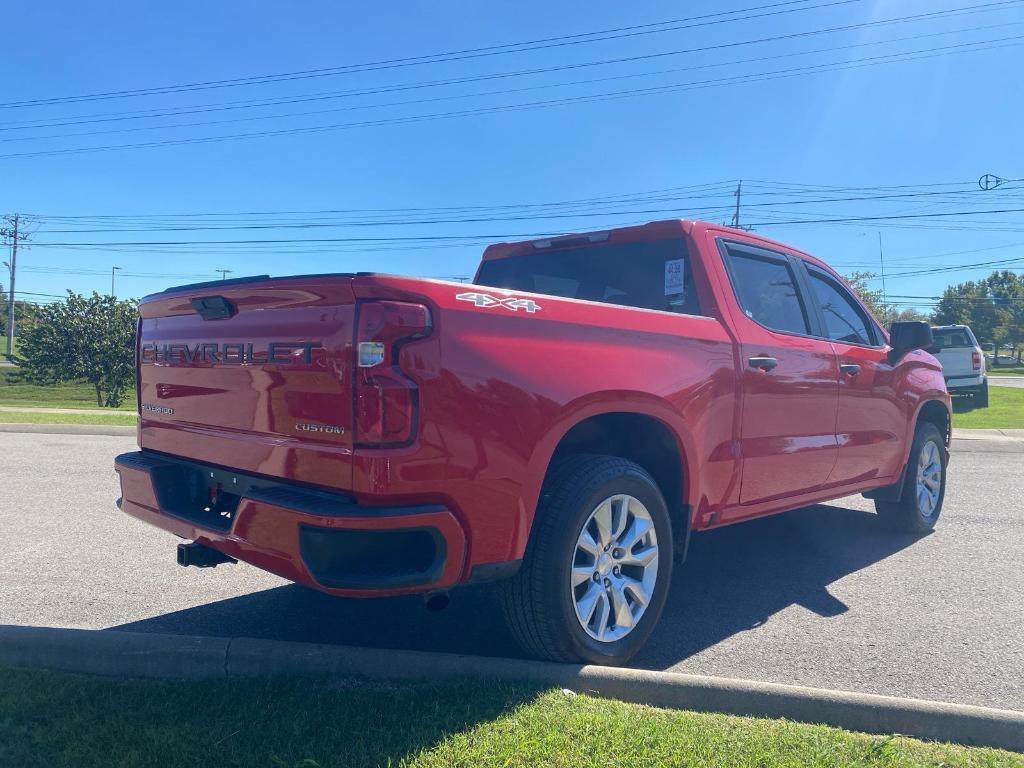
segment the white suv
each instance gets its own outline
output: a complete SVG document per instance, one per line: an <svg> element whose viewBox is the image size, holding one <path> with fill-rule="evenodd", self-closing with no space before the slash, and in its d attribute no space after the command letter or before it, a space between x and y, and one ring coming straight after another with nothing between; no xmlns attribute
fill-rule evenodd
<svg viewBox="0 0 1024 768"><path fill-rule="evenodd" d="M934 345L929 351L940 361L948 391L952 394L970 395L975 407L988 407L988 385L985 359L977 340L969 327L965 325L933 326Z"/></svg>

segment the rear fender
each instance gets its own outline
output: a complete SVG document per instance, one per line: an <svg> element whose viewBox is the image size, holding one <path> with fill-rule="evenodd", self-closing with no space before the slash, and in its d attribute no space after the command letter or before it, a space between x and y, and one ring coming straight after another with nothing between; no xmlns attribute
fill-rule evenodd
<svg viewBox="0 0 1024 768"><path fill-rule="evenodd" d="M589 394L567 404L562 410L559 417L537 445L528 463L527 481L524 485L520 524L516 545L517 557L524 552L546 474L560 442L572 428L589 418L612 413L624 413L648 416L660 422L675 439L682 462L681 471L684 479L681 499L667 499L668 503L678 505L691 518L695 493L696 468L691 465L696 452L691 432L677 411L664 400L646 393L630 391L614 391ZM692 528L692 519L688 519L688 528Z"/></svg>

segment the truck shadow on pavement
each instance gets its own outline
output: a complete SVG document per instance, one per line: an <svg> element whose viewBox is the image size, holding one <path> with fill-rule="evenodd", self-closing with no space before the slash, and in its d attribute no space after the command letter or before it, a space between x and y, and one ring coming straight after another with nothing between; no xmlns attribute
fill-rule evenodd
<svg viewBox="0 0 1024 768"><path fill-rule="evenodd" d="M797 604L825 618L844 614L849 608L829 593L827 585L886 558L917 541L915 537L886 530L873 513L837 506L818 505L693 536L687 562L675 570L672 588L663 618L632 666L654 669L666 669L735 635L762 626L773 614ZM419 596L358 601L337 598L291 584L118 626L119 630L215 636L239 636L310 642L502 656L522 656L504 625L496 594L487 584L454 591L450 607L438 614L426 611Z"/></svg>

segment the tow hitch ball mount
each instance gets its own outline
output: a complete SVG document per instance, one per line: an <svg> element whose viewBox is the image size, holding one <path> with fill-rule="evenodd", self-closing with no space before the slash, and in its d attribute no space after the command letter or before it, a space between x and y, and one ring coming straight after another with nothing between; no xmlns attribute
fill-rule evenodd
<svg viewBox="0 0 1024 768"><path fill-rule="evenodd" d="M177 563L184 567L193 566L202 568L213 567L226 563L237 563L237 560L219 551L197 542L177 544Z"/></svg>

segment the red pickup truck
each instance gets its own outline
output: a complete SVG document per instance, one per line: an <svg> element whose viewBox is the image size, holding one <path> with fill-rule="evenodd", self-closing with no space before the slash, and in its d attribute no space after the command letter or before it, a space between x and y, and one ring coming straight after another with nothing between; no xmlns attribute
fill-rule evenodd
<svg viewBox="0 0 1024 768"><path fill-rule="evenodd" d="M552 659L622 664L640 648L663 611L673 567L685 554L691 533L857 493L874 498L880 518L916 534L932 529L942 507L951 428L950 401L926 323L897 323L888 335L836 273L815 257L746 232L706 223L675 221L488 247L472 284L364 273L245 278L178 287L142 301L137 346L140 451L118 456L123 511L188 540L177 547L180 564L206 566L240 560L334 595L366 597L418 592L438 606L457 585L498 580L508 624L525 651Z"/></svg>

